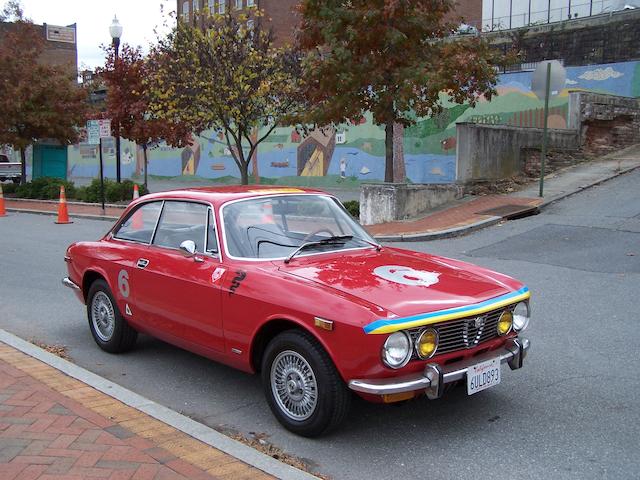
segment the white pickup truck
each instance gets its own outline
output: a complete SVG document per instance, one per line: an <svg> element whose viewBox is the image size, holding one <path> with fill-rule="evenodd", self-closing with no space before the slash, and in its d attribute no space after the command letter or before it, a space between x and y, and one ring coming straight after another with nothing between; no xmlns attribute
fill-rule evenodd
<svg viewBox="0 0 640 480"><path fill-rule="evenodd" d="M18 162L10 162L8 157L4 154L0 154L0 182L5 181L11 179L15 183L19 183L21 178L21 164Z"/></svg>

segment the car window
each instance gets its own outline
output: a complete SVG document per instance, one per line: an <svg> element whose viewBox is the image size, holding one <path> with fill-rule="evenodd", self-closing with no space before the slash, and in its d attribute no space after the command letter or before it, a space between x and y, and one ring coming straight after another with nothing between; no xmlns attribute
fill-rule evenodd
<svg viewBox="0 0 640 480"><path fill-rule="evenodd" d="M178 249L183 242L187 240L193 241L196 245L196 251L203 253L205 246L205 237L208 209L206 205L195 203L179 201L166 201L161 216L155 236L153 240L153 245Z"/></svg>
<svg viewBox="0 0 640 480"><path fill-rule="evenodd" d="M120 239L145 243L150 243L162 206L162 202L150 202L142 205L130 213L129 215L116 231L113 237Z"/></svg>
<svg viewBox="0 0 640 480"><path fill-rule="evenodd" d="M325 195L285 195L244 200L225 205L223 211L224 233L228 252L231 256L241 258L284 258L306 243L326 241L316 247L316 251L329 251L368 246L374 241L369 236L348 214L338 202ZM342 237L332 242L327 240L336 237Z"/></svg>
<svg viewBox="0 0 640 480"><path fill-rule="evenodd" d="M215 223L213 217L211 209L209 209L208 219L207 240L207 253L218 253L218 245L215 227Z"/></svg>
<svg viewBox="0 0 640 480"><path fill-rule="evenodd" d="M1 154L0 155L0 162L7 163L9 163L9 159L8 156Z"/></svg>

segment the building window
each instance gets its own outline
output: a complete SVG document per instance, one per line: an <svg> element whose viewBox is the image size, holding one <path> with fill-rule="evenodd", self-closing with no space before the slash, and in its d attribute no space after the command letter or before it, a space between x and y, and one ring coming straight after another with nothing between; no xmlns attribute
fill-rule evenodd
<svg viewBox="0 0 640 480"><path fill-rule="evenodd" d="M218 0L218 13L220 14L224 14L226 9L226 0Z"/></svg>
<svg viewBox="0 0 640 480"><path fill-rule="evenodd" d="M183 20L188 20L189 14L189 3L188 1L184 1L182 7L182 16Z"/></svg>
<svg viewBox="0 0 640 480"><path fill-rule="evenodd" d="M251 7L255 6L255 0L247 0L247 7Z"/></svg>
<svg viewBox="0 0 640 480"><path fill-rule="evenodd" d="M193 0L193 11L194 13L198 11L199 11L200 6L199 5L199 0Z"/></svg>
<svg viewBox="0 0 640 480"><path fill-rule="evenodd" d="M215 0L208 0L208 9L210 13L214 13L215 11Z"/></svg>
<svg viewBox="0 0 640 480"><path fill-rule="evenodd" d="M235 8L237 9L241 9L243 8L243 4L242 0L235 0Z"/></svg>

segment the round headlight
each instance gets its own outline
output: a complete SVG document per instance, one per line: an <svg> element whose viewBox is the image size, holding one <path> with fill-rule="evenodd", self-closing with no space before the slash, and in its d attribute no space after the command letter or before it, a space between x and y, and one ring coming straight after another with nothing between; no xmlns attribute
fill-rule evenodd
<svg viewBox="0 0 640 480"><path fill-rule="evenodd" d="M418 356L422 359L427 359L433 356L437 350L438 340L438 335L436 331L432 328L428 328L423 331L418 338L416 345L416 349Z"/></svg>
<svg viewBox="0 0 640 480"><path fill-rule="evenodd" d="M385 342L382 349L382 358L385 364L390 367L396 369L403 367L410 360L412 348L411 340L408 334L404 332L397 332L390 335Z"/></svg>
<svg viewBox="0 0 640 480"><path fill-rule="evenodd" d="M501 315L498 321L497 326L497 330L498 334L502 336L507 334L511 331L513 324L513 313L509 310L505 310Z"/></svg>
<svg viewBox="0 0 640 480"><path fill-rule="evenodd" d="M513 325L514 329L518 332L522 331L526 329L529 323L530 319L530 310L528 302L519 302L516 306L513 312Z"/></svg>

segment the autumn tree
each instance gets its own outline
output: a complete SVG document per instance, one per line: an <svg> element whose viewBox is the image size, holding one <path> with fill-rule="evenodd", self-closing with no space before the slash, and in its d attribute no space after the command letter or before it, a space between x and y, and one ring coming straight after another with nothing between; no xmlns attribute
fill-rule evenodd
<svg viewBox="0 0 640 480"><path fill-rule="evenodd" d="M144 156L144 185L147 186L148 149L158 145L162 141L173 147L183 147L191 133L185 125L166 119L160 119L152 114L149 108L149 90L144 80L149 74L149 65L145 59L140 48L135 48L125 44L117 58L115 50L112 46L106 48L107 57L104 68L97 69L96 73L103 79L107 88L107 95L105 116L120 126L120 135L142 147Z"/></svg>
<svg viewBox="0 0 640 480"><path fill-rule="evenodd" d="M454 2L447 0L303 0L300 7L302 18L298 39L299 46L305 53L303 64L303 94L309 105L301 118L302 122L324 125L346 123L368 111L372 112L375 124L385 127L386 160L384 181L393 182L393 146L394 124L405 126L413 125L418 118L440 114L444 98L474 106L480 96L490 99L494 93L497 74L494 66L501 58L481 37L451 37L457 27L447 21Z"/></svg>
<svg viewBox="0 0 640 480"><path fill-rule="evenodd" d="M249 163L260 143L265 140L285 115L295 110L297 103L297 89L298 67L297 57L290 52L274 47L272 32L261 27L261 13L256 10L249 16L235 12L221 15L204 16L197 28L180 21L175 29L154 48L150 56L151 67L148 82L152 96L150 107L156 117L188 125L197 135L209 128L221 132L225 143L240 171L242 184L249 184Z"/></svg>
<svg viewBox="0 0 640 480"><path fill-rule="evenodd" d="M19 2L13 1L7 4L0 15L0 22L11 22L3 24L0 33L0 117L0 144L8 144L21 152L22 170L21 183L26 182L26 148L39 139L55 139L64 145L78 141L78 126L84 124L87 107L87 93L77 85L76 72L70 72L64 68L45 65L39 62L44 48L44 41L42 33L33 23L24 17Z"/></svg>

